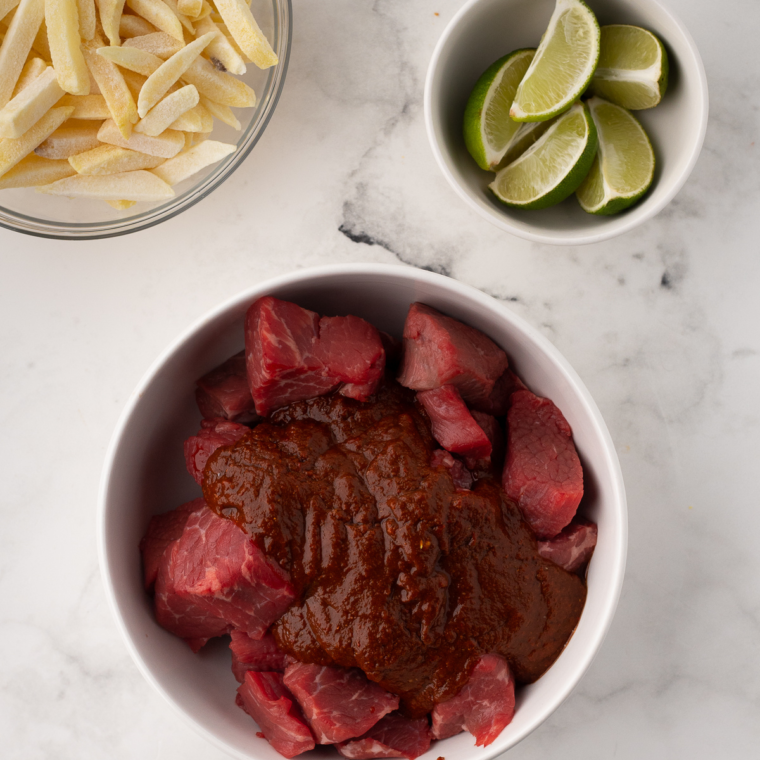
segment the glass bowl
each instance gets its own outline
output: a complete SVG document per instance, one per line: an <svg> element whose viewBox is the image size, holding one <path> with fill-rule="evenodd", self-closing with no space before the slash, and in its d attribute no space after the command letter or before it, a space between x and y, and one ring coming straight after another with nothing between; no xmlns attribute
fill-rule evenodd
<svg viewBox="0 0 760 760"><path fill-rule="evenodd" d="M246 74L239 78L254 89L258 103L254 108L233 109L242 126L240 133L216 120L211 139L238 144L236 152L174 187L176 196L164 203L138 203L127 211L117 211L101 200L71 199L38 193L34 188L0 190L0 226L35 236L60 239L96 239L122 235L148 228L169 219L186 210L210 194L238 168L259 140L271 118L283 88L289 60L292 31L292 0L252 0L251 10L279 58L278 65L262 71L253 64L248 64Z"/></svg>

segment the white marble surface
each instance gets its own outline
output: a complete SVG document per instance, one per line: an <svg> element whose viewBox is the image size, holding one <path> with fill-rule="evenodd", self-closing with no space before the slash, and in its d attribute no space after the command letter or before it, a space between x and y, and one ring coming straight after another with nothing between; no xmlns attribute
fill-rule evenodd
<svg viewBox="0 0 760 760"><path fill-rule="evenodd" d="M566 249L533 245L501 233L466 208L443 180L428 148L422 117L422 89L427 62L440 32L459 6L458 0L296 0L293 57L282 101L265 136L238 174L192 211L151 230L111 241L71 244L37 240L0 230L0 459L2 466L0 553L0 756L12 760L109 758L215 760L224 756L192 732L144 682L126 653L105 603L95 553L95 504L101 461L124 400L151 361L192 320L244 286L296 268L336 262L402 262L443 272L493 294L543 331L570 360L595 396L618 448L629 497L630 541L627 575L616 619L601 652L572 696L539 730L511 752L510 758L750 758L760 745L760 525L756 478L760 436L760 272L759 159L760 66L756 52L760 10L757 0L666 0L687 24L703 54L711 89L711 119L704 151L689 182L667 211L631 234L596 246Z"/></svg>

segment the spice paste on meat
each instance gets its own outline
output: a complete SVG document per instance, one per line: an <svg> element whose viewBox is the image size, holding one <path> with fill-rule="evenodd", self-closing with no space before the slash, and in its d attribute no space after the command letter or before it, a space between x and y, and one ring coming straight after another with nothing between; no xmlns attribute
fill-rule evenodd
<svg viewBox="0 0 760 760"><path fill-rule="evenodd" d="M499 653L507 659L518 682L532 682L541 676L557 658L578 623L587 591L581 578L538 556L536 541L515 505L492 478L479 479L472 491L457 490L446 467L430 465L435 446L426 415L414 402L414 394L388 378L374 397L364 403L335 394L295 403L280 409L233 445L218 450L206 464L203 492L213 511L238 523L267 555L290 573L297 600L271 628L280 648L301 662L361 668L371 680L401 697L402 710L411 717L426 715L435 704L451 698L465 684L481 653Z"/></svg>

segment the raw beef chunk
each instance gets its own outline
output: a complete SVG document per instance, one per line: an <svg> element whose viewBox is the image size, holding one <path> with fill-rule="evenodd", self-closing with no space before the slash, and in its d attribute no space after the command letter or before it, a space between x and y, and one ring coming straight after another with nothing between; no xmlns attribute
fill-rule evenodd
<svg viewBox="0 0 760 760"><path fill-rule="evenodd" d="M203 471L208 460L218 448L234 444L250 430L248 427L228 420L218 418L209 420L205 419L201 421L201 428L197 434L187 439L184 444L184 453L187 470L200 486L203 481Z"/></svg>
<svg viewBox="0 0 760 760"><path fill-rule="evenodd" d="M252 396L258 413L263 416L284 405L326 394L344 384L343 394L363 401L375 391L384 371L385 354L378 331L372 325L357 317L324 317L291 303L270 297L264 297L255 302L247 311L245 330L247 372Z"/></svg>
<svg viewBox="0 0 760 760"><path fill-rule="evenodd" d="M344 384L338 389L342 395L362 401L374 393L383 375L385 364L385 353L379 333L376 328L364 320L355 316L321 317L319 325L319 350L327 373Z"/></svg>
<svg viewBox="0 0 760 760"><path fill-rule="evenodd" d="M368 760L372 758L386 758L403 757L413 760L427 751L430 747L431 737L427 718L415 719L404 718L398 711L385 716L363 736L337 745L338 752L345 757L355 760Z"/></svg>
<svg viewBox="0 0 760 760"><path fill-rule="evenodd" d="M180 538L191 513L198 510L206 508L206 502L200 498L182 505L174 510L152 517L145 535L140 543L140 550L142 554L145 586L146 590L150 590L154 585L158 572L159 566L166 550L173 542Z"/></svg>
<svg viewBox="0 0 760 760"><path fill-rule="evenodd" d="M315 743L312 733L304 721L302 712L283 683L283 676L279 673L249 671L237 692L236 703L257 722L264 736L277 751L285 757L290 758L315 748Z"/></svg>
<svg viewBox="0 0 760 760"><path fill-rule="evenodd" d="M596 546L598 530L596 524L581 518L577 518L552 539L544 541L538 541L538 553L543 557L550 560L571 572L575 572L590 560Z"/></svg>
<svg viewBox="0 0 760 760"><path fill-rule="evenodd" d="M508 433L507 454L502 482L505 491L518 505L524 517L538 538L544 539L556 536L572 519L583 496L583 475L581 465L572 438L572 430L562 414L552 401L538 397L529 391L514 392L507 420Z"/></svg>
<svg viewBox="0 0 760 760"><path fill-rule="evenodd" d="M436 389L418 392L417 397L424 407L430 418L433 436L443 448L450 452L477 459L491 456L492 445L483 429L479 426L466 406L456 388L450 384Z"/></svg>
<svg viewBox="0 0 760 760"><path fill-rule="evenodd" d="M197 381L196 398L197 404L203 417L209 419L222 418L243 424L250 424L258 419L249 387L246 369L245 352L243 351L232 357Z"/></svg>
<svg viewBox="0 0 760 760"><path fill-rule="evenodd" d="M459 733L465 729L476 737L476 746L486 746L492 743L512 720L515 707L514 680L505 659L498 655L490 654L481 657L474 669L468 682L455 697L434 707L432 714L432 733L435 738L444 739Z"/></svg>
<svg viewBox="0 0 760 760"><path fill-rule="evenodd" d="M508 368L499 378L496 382L491 393L487 399L471 405L479 411L488 413L495 416L500 417L506 415L509 408L512 393L521 390L528 390L519 377Z"/></svg>
<svg viewBox="0 0 760 760"><path fill-rule="evenodd" d="M361 670L298 663L288 666L285 672L284 683L297 699L319 744L338 743L364 734L386 714L398 708L400 698L387 692L377 685L369 681Z"/></svg>
<svg viewBox="0 0 760 760"><path fill-rule="evenodd" d="M447 384L454 385L467 403L475 408L487 403L496 382L507 369L508 361L505 352L480 331L442 314L433 308L420 303L416 303L411 306L406 319L403 335L403 359L398 381L404 386L421 391L434 389Z"/></svg>
<svg viewBox="0 0 760 760"><path fill-rule="evenodd" d="M263 637L268 627L284 613L294 599L293 590L283 571L264 555L242 529L230 520L219 517L205 507L190 514L181 537L167 548L159 565L155 590L156 618L161 626L185 639L196 652L208 639L228 632L235 627L255 638Z"/></svg>
<svg viewBox="0 0 760 760"><path fill-rule="evenodd" d="M257 671L283 672L288 665L296 662L293 658L279 649L274 638L271 633L267 633L262 639L252 639L245 631L233 630L231 634L230 648L232 653L232 670L236 679L242 683L246 672L250 670Z"/></svg>
<svg viewBox="0 0 760 760"><path fill-rule="evenodd" d="M470 490L473 482L473 478L471 474L461 461L452 456L449 452L442 449L439 449L433 452L431 459L431 467L443 466L447 468L456 488L462 490Z"/></svg>

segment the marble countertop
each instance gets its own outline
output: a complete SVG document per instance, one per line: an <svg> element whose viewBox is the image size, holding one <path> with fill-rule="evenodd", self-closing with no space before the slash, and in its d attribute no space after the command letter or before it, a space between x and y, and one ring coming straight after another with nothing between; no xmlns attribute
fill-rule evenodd
<svg viewBox="0 0 760 760"><path fill-rule="evenodd" d="M598 402L619 452L628 492L630 529L628 570L617 615L598 657L574 692L547 722L509 754L511 760L542 758L748 758L760 747L760 523L756 476L760 437L760 217L756 203L760 189L760 67L756 53L760 6L755 0L664 0L688 26L702 53L711 89L711 114L704 151L688 183L665 212L628 235L589 247L561 248L531 244L498 231L463 205L441 175L426 141L421 94L428 60L441 31L460 5L459 0L296 0L293 55L282 100L264 137L238 173L191 212L127 238L83 243L44 241L0 230L0 456L2 467L0 554L0 730L3 758L221 760L223 754L200 738L152 691L131 662L107 607L96 558L94 513L104 450L126 398L152 360L189 323L243 287L297 268L339 262L398 262L441 272L489 292L541 330L572 363Z"/></svg>

